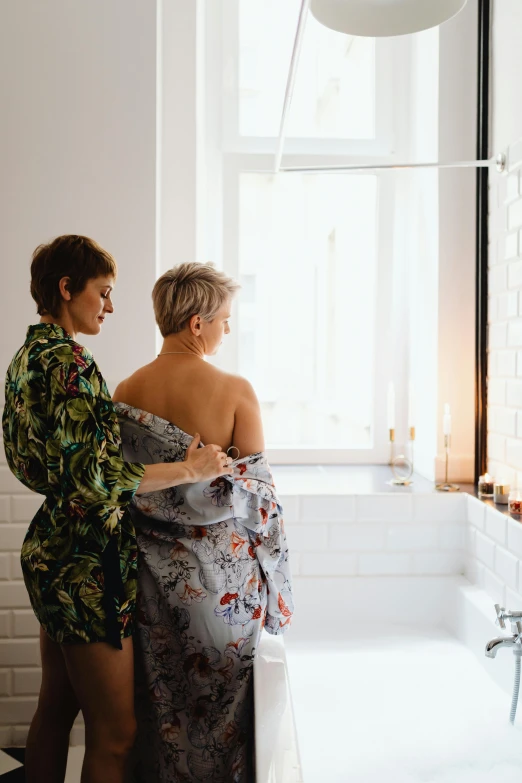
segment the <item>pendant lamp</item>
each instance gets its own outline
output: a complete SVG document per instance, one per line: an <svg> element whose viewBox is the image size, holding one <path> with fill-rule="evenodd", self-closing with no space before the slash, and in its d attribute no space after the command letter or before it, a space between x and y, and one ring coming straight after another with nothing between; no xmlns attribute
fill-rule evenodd
<svg viewBox="0 0 522 783"><path fill-rule="evenodd" d="M339 32L357 36L374 37L397 36L414 33L437 26L455 16L465 5L467 0L310 0L310 9L312 14L322 25Z"/></svg>

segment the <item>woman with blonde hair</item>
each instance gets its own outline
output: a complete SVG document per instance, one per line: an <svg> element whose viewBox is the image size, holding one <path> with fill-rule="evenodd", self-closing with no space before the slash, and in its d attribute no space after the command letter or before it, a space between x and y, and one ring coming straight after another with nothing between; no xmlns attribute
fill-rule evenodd
<svg viewBox="0 0 522 783"><path fill-rule="evenodd" d="M43 503L29 526L22 548L21 565L31 604L41 627L42 686L27 742L25 770L27 783L64 783L70 731L80 708L86 722L86 748L81 783L117 783L123 781L125 762L135 736L133 648L131 638L135 625L136 568L137 552L134 530L127 508L132 497L230 473L229 458L214 445L196 450L197 440L184 454L184 462L145 466L137 459L122 459L119 424L107 386L91 353L77 341L80 334L99 335L105 318L114 311L111 296L116 280L116 263L110 254L86 236L65 235L35 249L31 269L31 291L41 320L28 328L26 340L14 357L6 373L3 437L9 468L26 487L42 495Z"/></svg>
<svg viewBox="0 0 522 783"><path fill-rule="evenodd" d="M116 396L125 456L147 464L182 460L194 441L218 443L224 452L234 454L233 475L136 497L131 505L140 555L138 583L138 630L136 635L138 740L135 779L144 783L194 782L204 780L226 783L250 783L253 779L253 660L263 626L272 634L284 633L290 622L293 608L287 548L280 505L264 451L263 431L258 401L250 384L243 378L223 372L204 359L216 354L224 337L229 334L230 305L239 285L209 264L186 263L171 270L158 279L152 294L156 319L164 340L159 356L117 387Z"/></svg>

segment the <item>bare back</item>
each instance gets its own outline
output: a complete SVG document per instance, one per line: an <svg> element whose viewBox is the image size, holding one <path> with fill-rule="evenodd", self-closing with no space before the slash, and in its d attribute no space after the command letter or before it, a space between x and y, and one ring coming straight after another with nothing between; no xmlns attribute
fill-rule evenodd
<svg viewBox="0 0 522 783"><path fill-rule="evenodd" d="M141 368L119 385L114 394L114 401L119 401L152 413L173 423L189 434L199 433L204 444L215 443L225 450L234 444L242 456L264 450L264 444L259 404L251 386L245 379L224 372L196 356L188 355L160 356L149 364Z"/></svg>

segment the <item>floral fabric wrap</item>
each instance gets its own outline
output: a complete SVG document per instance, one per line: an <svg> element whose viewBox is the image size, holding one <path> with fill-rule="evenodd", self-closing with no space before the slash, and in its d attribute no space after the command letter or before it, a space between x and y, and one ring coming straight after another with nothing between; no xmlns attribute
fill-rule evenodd
<svg viewBox="0 0 522 783"><path fill-rule="evenodd" d="M272 634L283 634L291 622L293 606L289 560L282 511L265 454L259 453L235 460L233 475L134 497L130 510L136 529L139 552L137 638L138 681L137 712L140 725L135 780L166 783L206 780L240 783L253 781L252 760L253 722L252 663L263 627ZM183 460L192 437L168 421L122 403L117 404L125 458L148 464Z"/></svg>

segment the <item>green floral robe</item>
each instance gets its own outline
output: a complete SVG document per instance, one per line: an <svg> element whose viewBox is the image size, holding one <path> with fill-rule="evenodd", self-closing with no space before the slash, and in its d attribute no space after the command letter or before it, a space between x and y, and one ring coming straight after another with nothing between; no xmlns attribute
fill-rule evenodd
<svg viewBox="0 0 522 783"><path fill-rule="evenodd" d="M38 324L28 328L26 342L14 357L7 372L5 394L6 402L2 420L4 443L8 463L15 476L28 488L46 497L30 525L22 547L21 560L24 577L34 612L47 634L57 643L83 643L106 641L121 649L121 639L132 634L135 608L137 553L134 531L126 506L135 493L144 472L143 464L126 462L122 459L119 425L106 384L90 352L76 342L56 324Z"/></svg>

